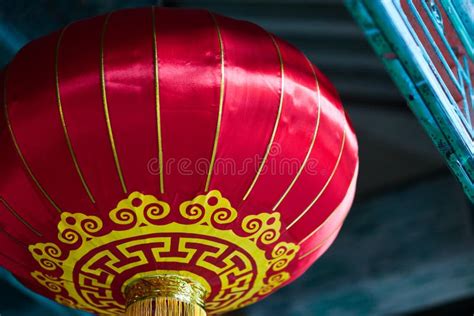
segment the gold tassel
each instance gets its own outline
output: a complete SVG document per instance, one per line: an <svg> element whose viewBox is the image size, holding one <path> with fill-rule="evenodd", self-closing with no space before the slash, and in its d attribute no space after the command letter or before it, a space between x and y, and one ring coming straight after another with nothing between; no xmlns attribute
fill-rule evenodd
<svg viewBox="0 0 474 316"><path fill-rule="evenodd" d="M127 302L127 308L125 316L206 316L204 305L205 290L200 284L190 279L176 275L159 275L140 279L128 285L125 291L125 295Z"/></svg>
<svg viewBox="0 0 474 316"><path fill-rule="evenodd" d="M206 316L206 312L203 308L196 304L188 303L183 302L173 298L157 297L151 297L136 302L132 304L128 307L125 315L128 316Z"/></svg>

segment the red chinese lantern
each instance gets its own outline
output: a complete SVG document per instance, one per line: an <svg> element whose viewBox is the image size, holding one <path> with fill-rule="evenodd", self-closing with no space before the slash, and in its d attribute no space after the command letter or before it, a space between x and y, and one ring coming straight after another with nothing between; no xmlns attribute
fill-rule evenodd
<svg viewBox="0 0 474 316"><path fill-rule="evenodd" d="M200 315L226 312L258 301L299 276L328 248L339 230L353 200L358 166L356 138L334 89L325 77L295 48L253 24L227 18L204 11L148 8L121 11L72 24L58 32L32 42L21 50L1 74L3 109L0 119L0 263L29 288L62 304L103 315Z"/></svg>

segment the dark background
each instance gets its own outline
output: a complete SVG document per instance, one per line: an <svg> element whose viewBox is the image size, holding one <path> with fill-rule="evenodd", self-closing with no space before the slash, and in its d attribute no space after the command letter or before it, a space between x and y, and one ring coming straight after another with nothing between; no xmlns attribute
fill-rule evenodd
<svg viewBox="0 0 474 316"><path fill-rule="evenodd" d="M355 204L338 238L328 252L300 279L265 300L234 315L316 315L323 316L368 315L474 315L474 210L453 176L409 109L343 4L341 0L240 0L154 1L140 0L130 1L108 0L0 0L0 68L27 42L55 30L75 20L100 14L117 8L156 5L176 7L203 7L231 17L253 21L292 43L303 51L334 83L352 120L359 139L360 151L360 174ZM77 314L25 292L5 271L0 271L0 312L1 316L18 315L56 315Z"/></svg>

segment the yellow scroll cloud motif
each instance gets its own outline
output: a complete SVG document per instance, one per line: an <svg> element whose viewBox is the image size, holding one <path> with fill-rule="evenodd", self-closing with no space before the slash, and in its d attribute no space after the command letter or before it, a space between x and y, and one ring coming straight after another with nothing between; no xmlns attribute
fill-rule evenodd
<svg viewBox="0 0 474 316"><path fill-rule="evenodd" d="M201 283L207 289L206 308L210 314L226 312L252 303L275 290L290 279L290 273L284 270L294 258L299 249L298 245L279 240L281 225L279 212L263 213L239 218L237 211L217 189L180 204L178 211L172 211L169 204L153 196L135 192L131 193L127 199L121 200L109 214L109 220L104 222L100 217L85 214L63 212L58 227L58 242L37 243L29 246L29 251L40 267L30 274L40 284L47 288L59 303L103 315L118 315L124 312L123 288L137 278L173 273L192 278Z"/></svg>

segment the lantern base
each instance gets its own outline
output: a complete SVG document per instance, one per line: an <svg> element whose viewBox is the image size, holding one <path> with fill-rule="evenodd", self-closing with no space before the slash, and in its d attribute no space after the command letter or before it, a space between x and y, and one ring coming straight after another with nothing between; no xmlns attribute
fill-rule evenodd
<svg viewBox="0 0 474 316"><path fill-rule="evenodd" d="M157 275L136 280L126 287L125 291L125 295L127 303L126 316L206 316L204 305L205 288L202 285L188 278L177 275Z"/></svg>

